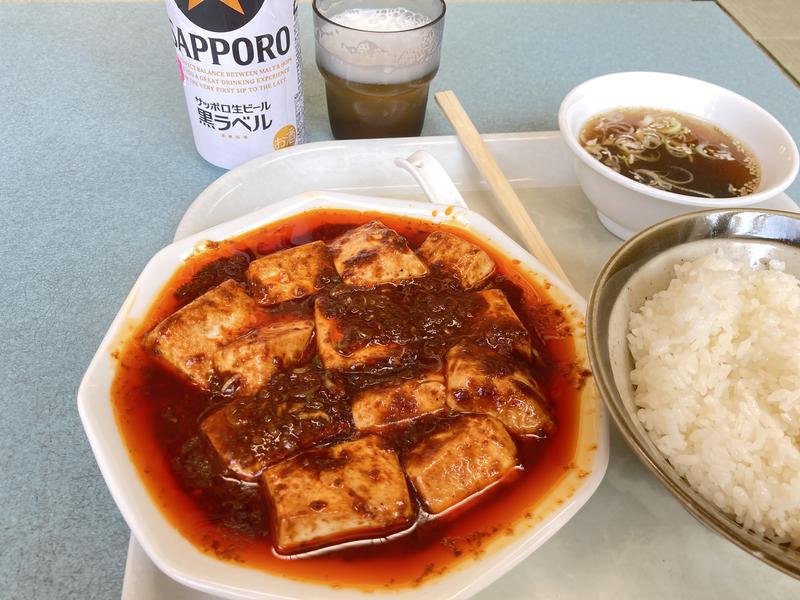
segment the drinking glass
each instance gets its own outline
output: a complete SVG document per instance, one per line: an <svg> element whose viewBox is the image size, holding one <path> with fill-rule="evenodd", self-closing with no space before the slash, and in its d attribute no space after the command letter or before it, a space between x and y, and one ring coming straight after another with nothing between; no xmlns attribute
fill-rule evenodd
<svg viewBox="0 0 800 600"><path fill-rule="evenodd" d="M430 81L434 78L439 66L444 23L445 5L442 0L313 0L315 32L316 62L325 82L329 120L334 137L340 139L419 136L423 125Z"/></svg>

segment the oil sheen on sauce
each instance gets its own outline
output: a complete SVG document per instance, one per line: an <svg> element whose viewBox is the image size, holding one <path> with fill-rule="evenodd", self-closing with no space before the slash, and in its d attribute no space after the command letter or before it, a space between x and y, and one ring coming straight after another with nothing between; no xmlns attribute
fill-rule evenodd
<svg viewBox="0 0 800 600"><path fill-rule="evenodd" d="M410 531L379 544L357 546L293 559L275 553L270 540L268 506L260 488L228 476L223 465L200 434L199 421L220 404L213 404L209 394L180 379L140 347L141 337L161 320L209 288L231 277L241 279L250 259L285 248L320 239L327 242L348 229L378 219L407 238L414 249L434 230L448 230L447 226L385 214L322 210L293 217L230 241L208 244L207 250L188 259L167 284L138 329L118 352L118 367L112 387L112 397L118 425L143 483L168 520L193 544L207 554L286 577L361 588L412 586L442 573L465 557L479 555L488 540L508 534L516 522L531 518L530 511L571 467L577 441L580 389L584 374L577 372L574 344L568 324L543 290L519 274L509 259L459 229L452 231L485 249L497 263L496 281L546 357L540 375L553 403L552 411L559 428L546 439L516 439L522 467L516 475L436 519L421 518ZM216 261L223 256L233 260Z"/></svg>

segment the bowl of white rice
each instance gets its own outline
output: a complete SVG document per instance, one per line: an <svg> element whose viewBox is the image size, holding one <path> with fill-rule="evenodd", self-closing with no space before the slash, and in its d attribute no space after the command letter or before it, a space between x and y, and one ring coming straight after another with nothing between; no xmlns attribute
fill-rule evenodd
<svg viewBox="0 0 800 600"><path fill-rule="evenodd" d="M597 278L589 300L587 324L589 355L599 391L625 439L641 460L698 520L765 562L800 579L800 215L759 209L728 209L690 213L656 224L628 240L608 261Z"/></svg>

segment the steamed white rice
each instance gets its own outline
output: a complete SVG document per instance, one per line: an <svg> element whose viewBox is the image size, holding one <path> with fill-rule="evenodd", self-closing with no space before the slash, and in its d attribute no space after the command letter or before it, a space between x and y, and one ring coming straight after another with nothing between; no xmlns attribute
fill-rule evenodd
<svg viewBox="0 0 800 600"><path fill-rule="evenodd" d="M747 528L774 540L800 546L800 280L784 272L784 264L775 260L754 270L744 256L717 253L674 266L675 276L668 288L648 299L639 311L631 313L628 343L636 365L631 375L639 418L657 447L692 487Z"/></svg>

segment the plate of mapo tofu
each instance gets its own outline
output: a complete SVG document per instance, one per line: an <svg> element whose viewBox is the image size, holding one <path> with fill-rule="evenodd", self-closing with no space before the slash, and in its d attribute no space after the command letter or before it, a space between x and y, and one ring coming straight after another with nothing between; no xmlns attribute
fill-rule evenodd
<svg viewBox="0 0 800 600"><path fill-rule="evenodd" d="M436 597L460 597L482 588L542 543L588 499L604 474L608 451L604 415L594 395L583 347L583 301L485 220L465 209L380 199L380 211L352 206L360 200L335 194L309 195L271 207L174 244L151 261L109 332L82 385L78 404L98 461L118 505L148 554L164 571L188 585L226 595L258 597L327 597L320 590L429 592ZM95 393L98 379L109 382L101 417ZM116 424L115 435L97 428L111 414ZM178 546L191 548L190 556L173 561ZM125 465L112 462L111 455L124 448Z"/></svg>

